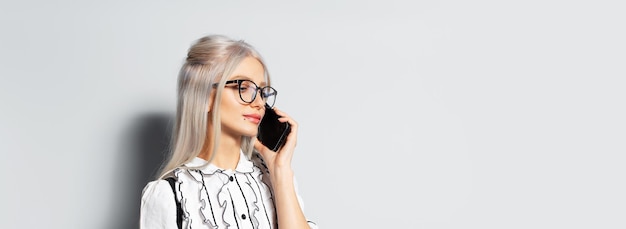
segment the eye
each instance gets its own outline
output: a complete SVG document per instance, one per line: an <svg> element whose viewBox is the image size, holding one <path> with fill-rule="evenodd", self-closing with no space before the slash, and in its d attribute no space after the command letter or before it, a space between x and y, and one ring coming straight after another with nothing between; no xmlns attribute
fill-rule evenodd
<svg viewBox="0 0 626 229"><path fill-rule="evenodd" d="M256 89L255 85L252 83L248 81L244 81L239 84L239 88L238 88L240 92L248 92L252 90Z"/></svg>
<svg viewBox="0 0 626 229"><path fill-rule="evenodd" d="M244 92L248 90L249 88L249 87L242 85L241 85L238 87L239 91Z"/></svg>

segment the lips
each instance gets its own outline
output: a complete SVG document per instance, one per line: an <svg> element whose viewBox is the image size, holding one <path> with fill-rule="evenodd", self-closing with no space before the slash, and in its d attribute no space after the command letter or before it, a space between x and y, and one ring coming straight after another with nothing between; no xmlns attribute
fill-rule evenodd
<svg viewBox="0 0 626 229"><path fill-rule="evenodd" d="M245 118L255 123L256 124L258 124L260 121L262 117L260 116L262 115L254 114L247 114L243 116L245 117Z"/></svg>

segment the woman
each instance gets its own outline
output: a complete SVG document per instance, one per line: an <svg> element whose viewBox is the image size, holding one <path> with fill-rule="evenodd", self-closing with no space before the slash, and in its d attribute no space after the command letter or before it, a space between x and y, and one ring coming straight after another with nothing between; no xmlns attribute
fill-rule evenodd
<svg viewBox="0 0 626 229"><path fill-rule="evenodd" d="M179 73L176 124L173 132L171 152L157 179L148 183L142 192L140 228L317 228L314 223L306 220L302 210L301 201L297 192L291 161L296 143L298 125L289 115L275 108L276 113L280 116L279 121L290 123L291 129L284 144L276 153L256 140L259 124L266 110L272 108L277 92L271 87L268 71L259 53L250 45L242 41L236 41L220 35L202 37L189 49L188 56Z"/></svg>

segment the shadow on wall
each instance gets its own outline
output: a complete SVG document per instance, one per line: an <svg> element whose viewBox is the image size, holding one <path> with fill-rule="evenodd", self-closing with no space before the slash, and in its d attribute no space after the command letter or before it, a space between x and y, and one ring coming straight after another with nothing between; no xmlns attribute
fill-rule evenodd
<svg viewBox="0 0 626 229"><path fill-rule="evenodd" d="M150 113L142 115L135 119L124 134L122 141L121 158L118 159L118 166L116 170L115 177L118 183L113 189L114 195L110 217L105 228L131 229L135 229L139 228L139 214L141 198L141 193L144 187L149 181L154 180L159 168L165 159L169 145L169 140L174 121L174 114L164 113Z"/></svg>

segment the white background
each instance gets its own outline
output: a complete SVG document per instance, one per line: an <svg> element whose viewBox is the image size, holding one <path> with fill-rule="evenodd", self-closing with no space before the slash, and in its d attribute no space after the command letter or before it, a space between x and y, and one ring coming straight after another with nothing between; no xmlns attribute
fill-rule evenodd
<svg viewBox="0 0 626 229"><path fill-rule="evenodd" d="M156 160L162 156L162 142L150 140L163 135L174 108L176 75L191 43L203 35L222 34L247 41L259 50L267 62L279 95L277 105L295 118L301 126L294 164L307 217L323 228L626 228L626 98L626 15L623 1L311 1L307 2L205 1L3 1L0 5L0 130L1 228L137 228L139 193Z"/></svg>

